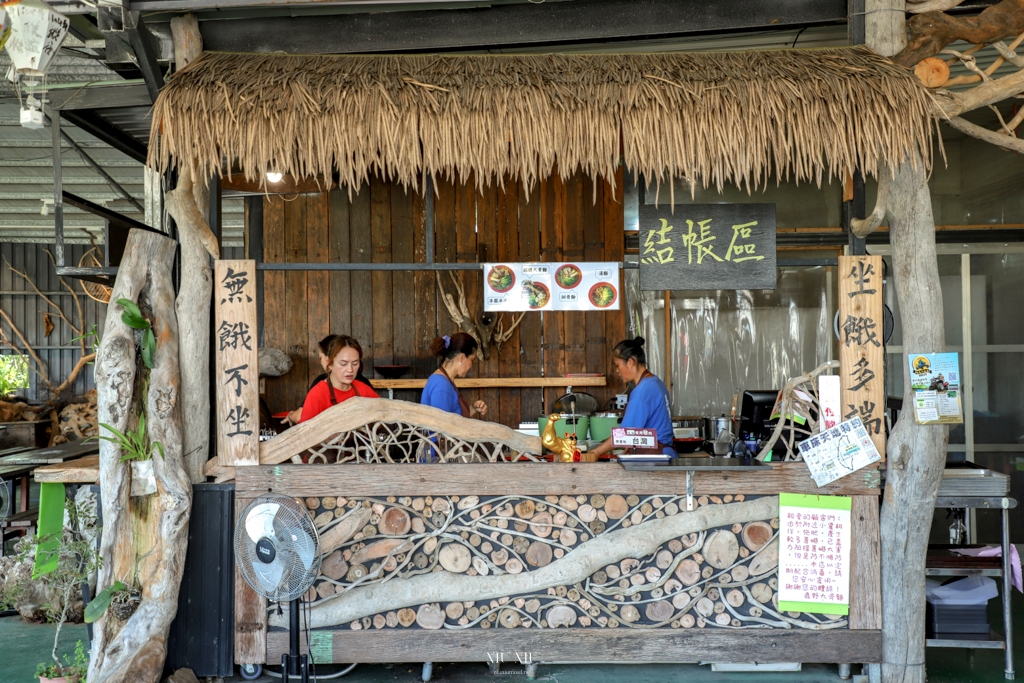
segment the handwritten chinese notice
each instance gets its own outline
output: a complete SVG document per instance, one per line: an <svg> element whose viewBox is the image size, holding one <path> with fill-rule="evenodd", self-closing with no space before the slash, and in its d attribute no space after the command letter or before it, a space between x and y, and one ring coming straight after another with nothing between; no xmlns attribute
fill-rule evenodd
<svg viewBox="0 0 1024 683"><path fill-rule="evenodd" d="M486 311L586 311L619 310L621 297L620 264L615 262L579 262L513 263L484 263L484 303Z"/></svg>
<svg viewBox="0 0 1024 683"><path fill-rule="evenodd" d="M818 487L826 485L873 463L878 462L881 458L873 443L871 436L858 416L832 428L807 438L798 445L798 449L810 472L812 478Z"/></svg>
<svg viewBox="0 0 1024 683"><path fill-rule="evenodd" d="M217 436L218 454L227 465L255 465L259 464L258 387L258 353L255 339L257 319L255 287L255 261L241 260L217 260L214 271L214 292L215 314L213 344L216 357L216 374L213 379L217 393Z"/></svg>
<svg viewBox="0 0 1024 683"><path fill-rule="evenodd" d="M839 307L839 330L841 394L841 421L859 417L870 434L878 453L885 457L885 423L884 363L882 303L882 260L880 256L840 256L839 261L840 300Z"/></svg>
<svg viewBox="0 0 1024 683"><path fill-rule="evenodd" d="M693 204L689 205L661 206L641 205L639 211L640 284L644 290L774 289L777 283L776 260L776 225L774 204Z"/></svg>
<svg viewBox="0 0 1024 683"><path fill-rule="evenodd" d="M778 607L780 611L787 611L839 615L849 615L849 602L851 531L851 497L819 496L781 493L779 503L779 546Z"/></svg>

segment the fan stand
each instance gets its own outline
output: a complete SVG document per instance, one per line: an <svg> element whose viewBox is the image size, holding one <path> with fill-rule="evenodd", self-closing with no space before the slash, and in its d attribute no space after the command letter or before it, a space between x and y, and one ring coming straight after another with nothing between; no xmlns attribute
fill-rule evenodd
<svg viewBox="0 0 1024 683"><path fill-rule="evenodd" d="M289 654L282 654L282 683L298 682L309 683L309 676L308 655L300 653L300 640L301 630L300 626L301 598L297 598L290 601L289 614Z"/></svg>

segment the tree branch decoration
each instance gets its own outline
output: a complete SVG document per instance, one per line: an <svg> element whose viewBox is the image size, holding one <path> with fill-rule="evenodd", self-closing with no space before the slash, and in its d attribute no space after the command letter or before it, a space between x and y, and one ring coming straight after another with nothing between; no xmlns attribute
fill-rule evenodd
<svg viewBox="0 0 1024 683"><path fill-rule="evenodd" d="M932 89L934 95L933 114L962 133L1016 153L1024 152L1024 141L1018 139L1016 130L1024 120L1024 106L1007 119L996 106L1000 101L1020 95L1024 90L1024 56L1015 52L1024 42L1024 0L1003 0L973 17L952 17L940 11L928 11L913 17L907 23L911 38L905 48L893 60L904 66L911 67L926 86ZM879 198L876 208L868 219L855 221L854 232L862 237L878 227L883 219L887 200L880 187ZM962 118L963 113L987 106L996 114L999 124L997 130L990 130ZM976 54L987 46L993 47L999 55L986 65L979 64ZM997 78L994 73L1007 63L1019 69L1015 73ZM971 73L950 78L950 67L958 62ZM959 40L975 43L972 47L962 51L949 49L948 45ZM953 0L929 0L948 5L939 9L948 9L960 3ZM967 91L952 93L951 88L966 85L976 85ZM880 185L886 180L883 173L879 178ZM908 11L920 11L908 4ZM1009 44L1003 41L1013 38Z"/></svg>
<svg viewBox="0 0 1024 683"><path fill-rule="evenodd" d="M845 618L779 611L777 602L778 510L777 497L700 496L697 510L686 513L684 496L593 494L572 496L433 496L378 499L331 497L304 499L320 530L323 575L307 594L313 627L458 629L479 628L770 628L820 630L846 627ZM268 622L275 627L286 627L288 614L278 615L275 607Z"/></svg>
<svg viewBox="0 0 1024 683"><path fill-rule="evenodd" d="M45 303L51 313L56 315L72 332L75 336L71 343L77 343L80 355L73 368L63 380L56 384L51 380L47 366L8 313L0 307L0 320L7 325L8 333L0 324L0 344L6 345L22 355L29 355L31 369L45 388L50 403L54 405L64 402L69 391L74 385L82 370L95 359L95 352L90 349L89 344L96 330L86 330L85 316L79 292L62 277L58 278L61 285L71 296L74 303L76 324L64 311L60 305L41 291L26 273L15 268L4 258L4 266L31 287L39 298ZM51 262L55 266L53 257L49 250L45 250Z"/></svg>
<svg viewBox="0 0 1024 683"><path fill-rule="evenodd" d="M794 446L796 434L800 433L808 436L819 432L818 423L814 416L820 414L820 402L817 391L816 380L818 376L830 369L839 369L839 361L829 360L810 371L788 381L783 389L779 410L781 415L770 437L756 457L762 461L768 456L785 431L786 461L803 460ZM801 416L806 419L806 425L801 425L795 420L796 416Z"/></svg>
<svg viewBox="0 0 1024 683"><path fill-rule="evenodd" d="M325 411L314 419L298 425L260 446L260 465L288 462L313 463L484 462L538 460L542 449L539 437L529 437L500 424L464 418L427 406L396 400L352 398ZM205 473L221 482L234 478L234 468L222 465L218 457L206 463Z"/></svg>

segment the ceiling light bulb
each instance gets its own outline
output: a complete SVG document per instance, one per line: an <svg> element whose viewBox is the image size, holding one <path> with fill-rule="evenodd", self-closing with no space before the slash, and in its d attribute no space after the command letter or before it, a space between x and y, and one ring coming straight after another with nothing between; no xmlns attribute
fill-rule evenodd
<svg viewBox="0 0 1024 683"><path fill-rule="evenodd" d="M283 176L282 173L276 172L267 172L266 175L267 180L272 183L277 183L281 181Z"/></svg>

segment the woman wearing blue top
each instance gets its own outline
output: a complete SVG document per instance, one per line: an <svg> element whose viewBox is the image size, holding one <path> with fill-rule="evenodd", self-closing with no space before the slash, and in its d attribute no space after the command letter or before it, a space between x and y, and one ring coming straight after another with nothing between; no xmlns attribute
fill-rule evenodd
<svg viewBox="0 0 1024 683"><path fill-rule="evenodd" d="M672 446L673 438L670 409L670 398L666 387L662 381L646 368L646 355L643 348L645 341L641 336L634 339L622 341L616 345L613 351L613 360L620 378L625 382L635 382L620 426L624 428L644 428L656 430L659 444L664 454L675 456L676 452ZM589 452L598 457L613 450L612 439L611 438Z"/></svg>
<svg viewBox="0 0 1024 683"><path fill-rule="evenodd" d="M432 354L442 359L441 365L428 379L421 397L421 404L427 405L469 418L486 416L487 406L483 400L476 401L471 407L460 395L454 383L455 379L465 377L471 370L478 344L470 334L461 332L450 336L445 336L434 340L430 347Z"/></svg>

